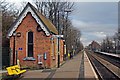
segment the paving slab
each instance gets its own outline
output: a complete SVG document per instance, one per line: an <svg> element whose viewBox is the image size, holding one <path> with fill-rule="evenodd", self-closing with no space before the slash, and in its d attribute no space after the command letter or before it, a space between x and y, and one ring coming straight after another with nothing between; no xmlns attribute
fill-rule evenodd
<svg viewBox="0 0 120 80"><path fill-rule="evenodd" d="M27 72L23 74L24 78L41 78L45 79L48 78L57 79L55 78L59 79L64 78L68 79L73 80L80 78L80 74L81 75L83 74L80 72L81 61L82 62L83 60L84 66L83 70L84 68L83 72L84 71L83 75L84 74L83 78L89 78L94 79L92 78L97 78L97 76L89 60L89 59L84 51L82 52L81 52L75 56L73 57L74 58L67 61L61 66L59 66L61 67L54 70L51 69L51 70L44 71L40 70L35 70L27 71ZM84 57L83 55L84 52ZM81 57L83 56L84 58Z"/></svg>
<svg viewBox="0 0 120 80"><path fill-rule="evenodd" d="M76 79L74 78L79 78L79 77L80 63L82 54L80 53L75 56L74 57L74 58L66 62L64 65L57 69L55 73L52 78L71 78Z"/></svg>
<svg viewBox="0 0 120 80"><path fill-rule="evenodd" d="M28 71L22 75L25 76L22 78L47 78L50 74L50 72L43 72L40 70L31 70L33 71Z"/></svg>
<svg viewBox="0 0 120 80"><path fill-rule="evenodd" d="M78 78L79 74L79 72L74 71L76 72L70 71L72 72L63 71L65 72L56 72L52 78Z"/></svg>
<svg viewBox="0 0 120 80"><path fill-rule="evenodd" d="M85 51L84 52L84 67L85 71L84 69L85 76L83 77L88 78L94 79L92 78L94 78L98 79L97 74L96 74L94 69Z"/></svg>

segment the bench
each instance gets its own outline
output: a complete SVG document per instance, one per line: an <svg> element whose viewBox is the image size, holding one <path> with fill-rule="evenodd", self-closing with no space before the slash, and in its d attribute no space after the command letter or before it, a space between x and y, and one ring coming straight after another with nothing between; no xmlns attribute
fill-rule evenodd
<svg viewBox="0 0 120 80"><path fill-rule="evenodd" d="M26 70L21 70L19 66L17 65L13 66L11 66L6 68L8 73L8 75L12 76L13 75L20 75L26 72Z"/></svg>

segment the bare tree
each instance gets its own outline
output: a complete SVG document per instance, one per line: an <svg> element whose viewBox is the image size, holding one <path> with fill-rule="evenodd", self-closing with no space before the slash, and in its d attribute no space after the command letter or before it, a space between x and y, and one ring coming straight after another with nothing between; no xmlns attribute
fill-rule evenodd
<svg viewBox="0 0 120 80"><path fill-rule="evenodd" d="M0 6L2 10L2 32L3 46L5 42L5 46L9 46L10 45L6 45L6 40L9 41L6 39L6 35L8 30L10 26L15 20L18 15L18 11L19 10L15 9L15 7L13 3L9 3L5 1L1 1L3 2L0 2L1 5Z"/></svg>
<svg viewBox="0 0 120 80"><path fill-rule="evenodd" d="M2 16L0 18L2 18L1 23L2 21L2 58L3 56L2 60L2 64L5 68L5 66L9 66L10 64L9 63L10 59L9 55L10 56L9 52L10 54L9 50L10 52L9 43L9 39L6 38L6 35L9 28L14 21L18 15L18 11L14 5L13 3L9 3L4 0L2 1L0 1L0 6L2 14Z"/></svg>
<svg viewBox="0 0 120 80"><path fill-rule="evenodd" d="M105 52L116 52L114 51L115 49L115 42L113 41L115 41L113 36L108 36L110 37L107 36L104 40L103 38L103 42L101 44L101 50Z"/></svg>
<svg viewBox="0 0 120 80"><path fill-rule="evenodd" d="M60 21L59 20L59 24L60 28L64 28L62 26L66 24L63 24L63 20L62 19L64 18L66 21L66 18L67 17L62 17L67 15L68 17L68 14L65 14L65 8L71 9L73 5L73 3L65 2L53 2L49 0L47 1L49 2L41 2L41 0L36 0L34 3L36 6L38 10L39 11L44 15L51 20L51 21L56 27L58 30L57 24L58 26L58 16Z"/></svg>

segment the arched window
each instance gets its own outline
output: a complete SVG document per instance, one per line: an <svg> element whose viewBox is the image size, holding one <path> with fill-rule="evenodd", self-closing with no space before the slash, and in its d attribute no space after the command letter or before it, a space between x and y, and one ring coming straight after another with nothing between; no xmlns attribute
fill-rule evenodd
<svg viewBox="0 0 120 80"><path fill-rule="evenodd" d="M29 57L33 57L33 32L31 31L29 32L28 33L28 39L27 43L28 41L27 46L28 46L27 53L28 58Z"/></svg>

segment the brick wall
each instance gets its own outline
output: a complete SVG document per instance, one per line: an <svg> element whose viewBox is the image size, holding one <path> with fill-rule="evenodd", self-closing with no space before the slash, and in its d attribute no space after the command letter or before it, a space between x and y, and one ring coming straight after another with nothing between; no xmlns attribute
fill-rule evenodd
<svg viewBox="0 0 120 80"><path fill-rule="evenodd" d="M16 37L16 42L15 40L16 46L16 50L18 50L18 58L20 61L21 66L38 66L37 64L37 55L39 54L43 54L45 52L47 53L47 57L48 59L46 60L47 64L46 64L49 68L50 64L50 45L51 45L50 41L50 37L51 36L47 37L46 36L44 33L44 31L39 32L38 33L36 29L38 24L37 24L35 20L31 15L32 14L27 14L27 16L23 19L22 23L21 23L16 31L16 32L20 32L21 33L21 37ZM28 31L32 31L34 36L33 37L34 43L34 47L33 51L34 53L34 57L36 60L34 61L24 61L23 58L27 57L27 33ZM11 37L10 40L10 47L13 48L13 37ZM22 48L22 50L19 50L19 48Z"/></svg>
<svg viewBox="0 0 120 80"><path fill-rule="evenodd" d="M36 29L38 25L35 20L31 15L32 14L27 14L27 15L23 20L22 22L18 27L16 31L16 32L20 32L21 33L21 37L16 37L15 40L16 38L15 43L16 43L15 48L18 52L18 58L20 61L21 68L22 67L28 66L31 67L36 67L40 66L38 64L38 54L42 55L44 55L42 54L46 52L47 54L47 59L48 60L44 61L42 57L43 64L45 61L46 68L47 67L55 67L53 66L57 65L57 39L54 39L54 53L52 53L52 44L50 38L51 38L51 34L48 38L45 34L44 31L38 32ZM34 57L36 60L34 61L27 61L23 60L26 56L27 58L27 33L30 31L34 32L33 33L33 42L34 40L33 44L34 43L33 47ZM60 51L61 55L61 63L63 60L63 42L61 39L60 43L61 47L60 46L61 53ZM10 37L10 48L13 49L13 37ZM13 57L12 59L12 53L11 56L11 63L12 65L12 61ZM19 50L19 48L22 48L22 50ZM43 67L45 66L43 65L42 65Z"/></svg>

